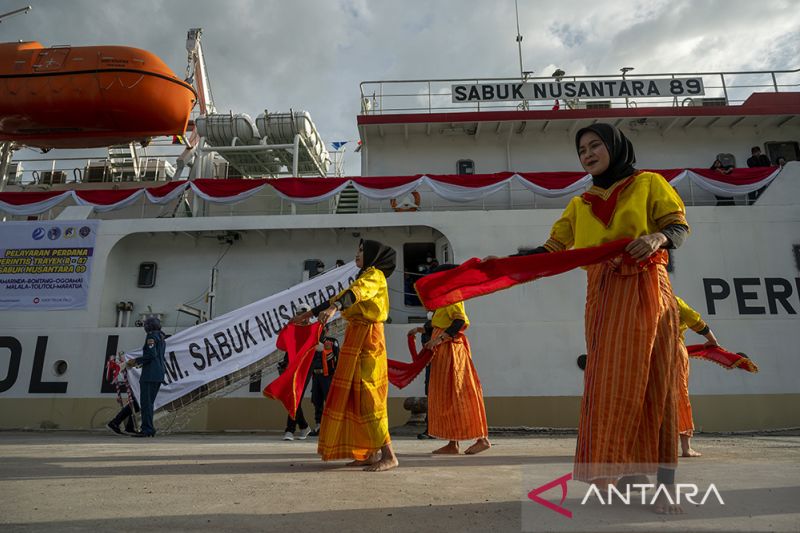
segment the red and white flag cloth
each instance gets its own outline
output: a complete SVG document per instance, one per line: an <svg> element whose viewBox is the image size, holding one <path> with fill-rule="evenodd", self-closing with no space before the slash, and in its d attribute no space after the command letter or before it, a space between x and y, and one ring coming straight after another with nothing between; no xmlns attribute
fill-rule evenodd
<svg viewBox="0 0 800 533"><path fill-rule="evenodd" d="M65 201L71 201L78 205L93 206L97 212L106 212L131 206L142 199L157 205L163 205L173 201L188 190L206 202L221 204L233 204L247 200L270 186L279 197L291 202L302 204L312 204L328 200L350 185L367 198L379 201L387 201L405 196L420 188L428 189L442 199L453 202L469 202L488 197L511 185L520 186L540 196L554 198L573 195L587 188L591 183L591 176L583 172L560 172L505 172L477 175L433 175L327 178L233 179L229 180L203 179L177 181L154 187L131 189L92 189L53 191L0 192L0 210L14 215L31 215L45 212ZM747 194L766 186L780 173L780 167L763 167L759 168L736 168L727 176L708 169L671 169L651 170L663 175L673 186L687 178L699 187L716 195L731 196Z"/></svg>

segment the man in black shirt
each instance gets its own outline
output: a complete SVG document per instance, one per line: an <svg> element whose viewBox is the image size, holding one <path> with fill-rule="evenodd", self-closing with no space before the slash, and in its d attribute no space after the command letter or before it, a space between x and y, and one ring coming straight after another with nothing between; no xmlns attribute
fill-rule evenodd
<svg viewBox="0 0 800 533"><path fill-rule="evenodd" d="M746 161L749 168L760 167L767 167L772 166L768 157L761 153L761 149L757 146L751 147L751 157ZM767 187L762 187L761 189L748 193L748 204L751 205L757 200L766 188Z"/></svg>
<svg viewBox="0 0 800 533"><path fill-rule="evenodd" d="M749 168L758 167L767 167L771 166L769 158L765 155L761 153L761 149L757 146L751 147L751 157L747 159L747 164Z"/></svg>

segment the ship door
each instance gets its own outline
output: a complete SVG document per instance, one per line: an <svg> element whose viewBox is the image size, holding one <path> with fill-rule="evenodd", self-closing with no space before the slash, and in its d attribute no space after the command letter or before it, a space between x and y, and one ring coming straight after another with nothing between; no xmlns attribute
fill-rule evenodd
<svg viewBox="0 0 800 533"><path fill-rule="evenodd" d="M404 303L406 306L421 307L422 305L414 289L414 283L440 263L436 260L436 244L433 242L426 242L422 243L407 243L403 245L403 257Z"/></svg>

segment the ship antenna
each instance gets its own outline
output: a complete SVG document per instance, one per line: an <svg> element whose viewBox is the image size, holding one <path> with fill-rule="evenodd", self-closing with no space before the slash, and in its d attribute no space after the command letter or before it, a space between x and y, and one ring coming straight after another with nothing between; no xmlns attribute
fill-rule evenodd
<svg viewBox="0 0 800 533"><path fill-rule="evenodd" d="M520 74L521 81L525 82L525 77L523 63L521 44L523 39L523 37L520 33L519 19L518 8L518 0L515 0L516 29L517 29L516 41L518 45L519 60Z"/></svg>
<svg viewBox="0 0 800 533"><path fill-rule="evenodd" d="M29 5L25 7L8 12L9 13L0 14L0 23L2 23L3 19L10 18L16 15L21 14L25 14L29 12L33 7Z"/></svg>

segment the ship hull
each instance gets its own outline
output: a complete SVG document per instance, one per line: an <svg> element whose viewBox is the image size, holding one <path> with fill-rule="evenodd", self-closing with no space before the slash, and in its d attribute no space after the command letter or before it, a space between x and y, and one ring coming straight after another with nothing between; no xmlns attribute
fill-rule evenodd
<svg viewBox="0 0 800 533"><path fill-rule="evenodd" d="M88 302L86 311L15 312L1 310L0 376L5 376L0 397L0 428L40 427L81 428L100 427L114 410L114 390L102 384L104 361L108 354L142 347L143 333L139 327L116 327L115 305L120 301L132 301L137 311L165 312L164 327L170 333L192 325L174 311L176 305L191 300L207 288L210 270L224 248L217 236L228 231L240 235L219 265L218 314L227 312L301 282L303 261L320 258L329 268L338 259L350 260L359 238L375 238L396 248L401 266L414 245L430 244L439 256L460 262L471 257L512 253L518 246L544 241L560 209L388 213L286 216L221 216L181 219L105 220L99 226ZM800 426L800 356L800 272L795 250L800 208L792 199L800 197L799 169L787 167L754 206L688 207L688 219L694 230L684 246L673 255L672 282L676 293L702 314L725 348L750 355L761 370L755 374L692 360L690 387L697 430L747 430ZM466 302L471 324L468 334L485 395L490 426L533 426L576 427L584 374L575 361L585 350L583 319L586 285L585 272L577 270ZM279 427L285 414L278 403L261 398L260 389L276 375L268 374L256 386L247 386L204 407L188 428L213 430ZM425 311L405 301L403 273L400 269L389 279L392 321L386 325L388 353L394 359L407 359L406 333ZM424 395L421 378L404 390L390 390L390 424L402 425L409 415L401 407L404 397ZM158 262L158 278L153 289L136 288L138 264L148 261ZM58 376L54 370L59 359L68 362L68 371ZM704 340L689 332L689 344Z"/></svg>

